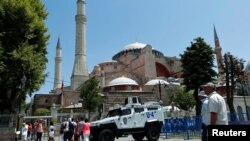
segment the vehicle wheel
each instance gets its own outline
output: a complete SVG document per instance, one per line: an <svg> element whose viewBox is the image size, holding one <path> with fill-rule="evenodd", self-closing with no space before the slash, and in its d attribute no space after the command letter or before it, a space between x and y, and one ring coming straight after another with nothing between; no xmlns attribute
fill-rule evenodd
<svg viewBox="0 0 250 141"><path fill-rule="evenodd" d="M115 139L113 132L109 129L105 129L101 131L98 137L98 141L114 141Z"/></svg>
<svg viewBox="0 0 250 141"><path fill-rule="evenodd" d="M132 136L135 140L136 141L142 141L143 137L144 139L144 134L142 133L136 133L132 134Z"/></svg>
<svg viewBox="0 0 250 141"><path fill-rule="evenodd" d="M146 136L149 141L157 141L159 138L160 134L160 130L155 126L151 126L149 127L148 127Z"/></svg>
<svg viewBox="0 0 250 141"><path fill-rule="evenodd" d="M89 138L90 141L98 141L96 136L95 138L93 135L90 135Z"/></svg>

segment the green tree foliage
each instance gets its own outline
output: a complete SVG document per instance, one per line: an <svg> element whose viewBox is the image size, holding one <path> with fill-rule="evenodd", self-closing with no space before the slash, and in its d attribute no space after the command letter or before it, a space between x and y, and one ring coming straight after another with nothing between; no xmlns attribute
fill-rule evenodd
<svg viewBox="0 0 250 141"><path fill-rule="evenodd" d="M245 75L244 78L246 84L250 84L250 62L247 62L247 64L244 70L245 73L243 74Z"/></svg>
<svg viewBox="0 0 250 141"><path fill-rule="evenodd" d="M234 108L234 104L233 103L234 99L234 95L236 86L236 82L238 82L238 87L240 88L238 92L240 92L237 94L241 94L243 95L245 94L244 87L244 80L245 78L243 68L244 70L244 62L246 62L242 59L240 59L232 55L229 52L224 54L223 67L225 74L226 85L227 103L231 114L230 116L231 120L235 120L237 119L236 112Z"/></svg>
<svg viewBox="0 0 250 141"><path fill-rule="evenodd" d="M46 69L47 57L47 48L46 46L49 36L47 32L47 28L44 22L47 16L44 6L40 0L1 0L0 3L0 106L0 112L7 109L8 111L13 112L15 111L15 107L19 100L24 101L26 98L26 94L32 94L32 92L39 90L40 86L44 83L46 75L44 71ZM21 84L21 79L25 74L26 78L25 86Z"/></svg>
<svg viewBox="0 0 250 141"><path fill-rule="evenodd" d="M87 110L88 110L89 114L89 119L90 117L90 113L95 111L96 108L100 105L101 99L100 95L99 94L98 95L99 91L98 81L96 77L92 77L82 85L80 92L80 97L83 101L83 108Z"/></svg>
<svg viewBox="0 0 250 141"><path fill-rule="evenodd" d="M36 116L46 116L50 114L50 110L49 110L45 108L38 108L37 110L36 108L35 115Z"/></svg>
<svg viewBox="0 0 250 141"><path fill-rule="evenodd" d="M189 109L194 107L195 103L195 102L194 98L192 94L193 94L193 91L189 90L191 91L186 91L182 88L177 88L173 91L175 92L170 96L170 100L174 102L176 106L180 108L181 109L185 110L189 110Z"/></svg>
<svg viewBox="0 0 250 141"><path fill-rule="evenodd" d="M214 57L214 52L212 48L205 42L203 38L199 37L195 39L194 38L194 42L191 42L191 46L187 47L186 51L183 51L185 52L179 56L181 56L182 68L183 75L181 76L184 78L183 83L186 87L186 90L194 90L193 94L196 102L196 115L200 115L201 103L198 97L198 93L199 87L203 84L213 80L213 79L217 74L213 68L214 66L214 61L213 63Z"/></svg>

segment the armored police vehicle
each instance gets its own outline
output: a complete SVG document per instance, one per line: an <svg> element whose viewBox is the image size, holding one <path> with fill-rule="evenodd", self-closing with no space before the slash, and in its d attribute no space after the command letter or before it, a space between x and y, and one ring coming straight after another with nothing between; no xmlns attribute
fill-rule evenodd
<svg viewBox="0 0 250 141"><path fill-rule="evenodd" d="M101 120L91 122L91 140L96 141L114 141L115 139L125 135L132 135L136 141L141 141L145 136L150 141L157 141L159 138L161 130L164 120L164 114L162 106L158 102L148 103L142 104L139 97L128 97L125 101L125 106L109 111L107 117Z"/></svg>

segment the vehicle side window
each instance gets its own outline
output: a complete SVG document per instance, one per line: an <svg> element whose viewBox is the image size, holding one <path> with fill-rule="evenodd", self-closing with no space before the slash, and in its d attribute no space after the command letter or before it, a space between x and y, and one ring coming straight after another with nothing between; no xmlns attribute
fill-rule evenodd
<svg viewBox="0 0 250 141"><path fill-rule="evenodd" d="M107 117L112 117L121 115L121 110L120 110L116 109L118 110L113 110L108 113Z"/></svg>
<svg viewBox="0 0 250 141"><path fill-rule="evenodd" d="M133 103L137 103L137 98L135 97L133 97Z"/></svg>
<svg viewBox="0 0 250 141"><path fill-rule="evenodd" d="M147 108L149 112L150 111L158 110L158 108L156 107L149 107Z"/></svg>
<svg viewBox="0 0 250 141"><path fill-rule="evenodd" d="M131 109L125 109L123 110L122 111L122 116L131 114Z"/></svg>
<svg viewBox="0 0 250 141"><path fill-rule="evenodd" d="M135 113L139 113L144 111L144 108L134 108Z"/></svg>
<svg viewBox="0 0 250 141"><path fill-rule="evenodd" d="M126 98L125 101L125 105L129 104L128 103L128 98Z"/></svg>

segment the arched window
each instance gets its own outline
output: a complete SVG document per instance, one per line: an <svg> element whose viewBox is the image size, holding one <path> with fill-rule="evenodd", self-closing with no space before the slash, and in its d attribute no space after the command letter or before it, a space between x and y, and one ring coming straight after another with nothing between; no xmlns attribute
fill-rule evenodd
<svg viewBox="0 0 250 141"><path fill-rule="evenodd" d="M248 121L250 121L250 106L246 106L246 113Z"/></svg>
<svg viewBox="0 0 250 141"><path fill-rule="evenodd" d="M237 109L239 121L244 121L244 117L242 107L241 106L237 106Z"/></svg>

